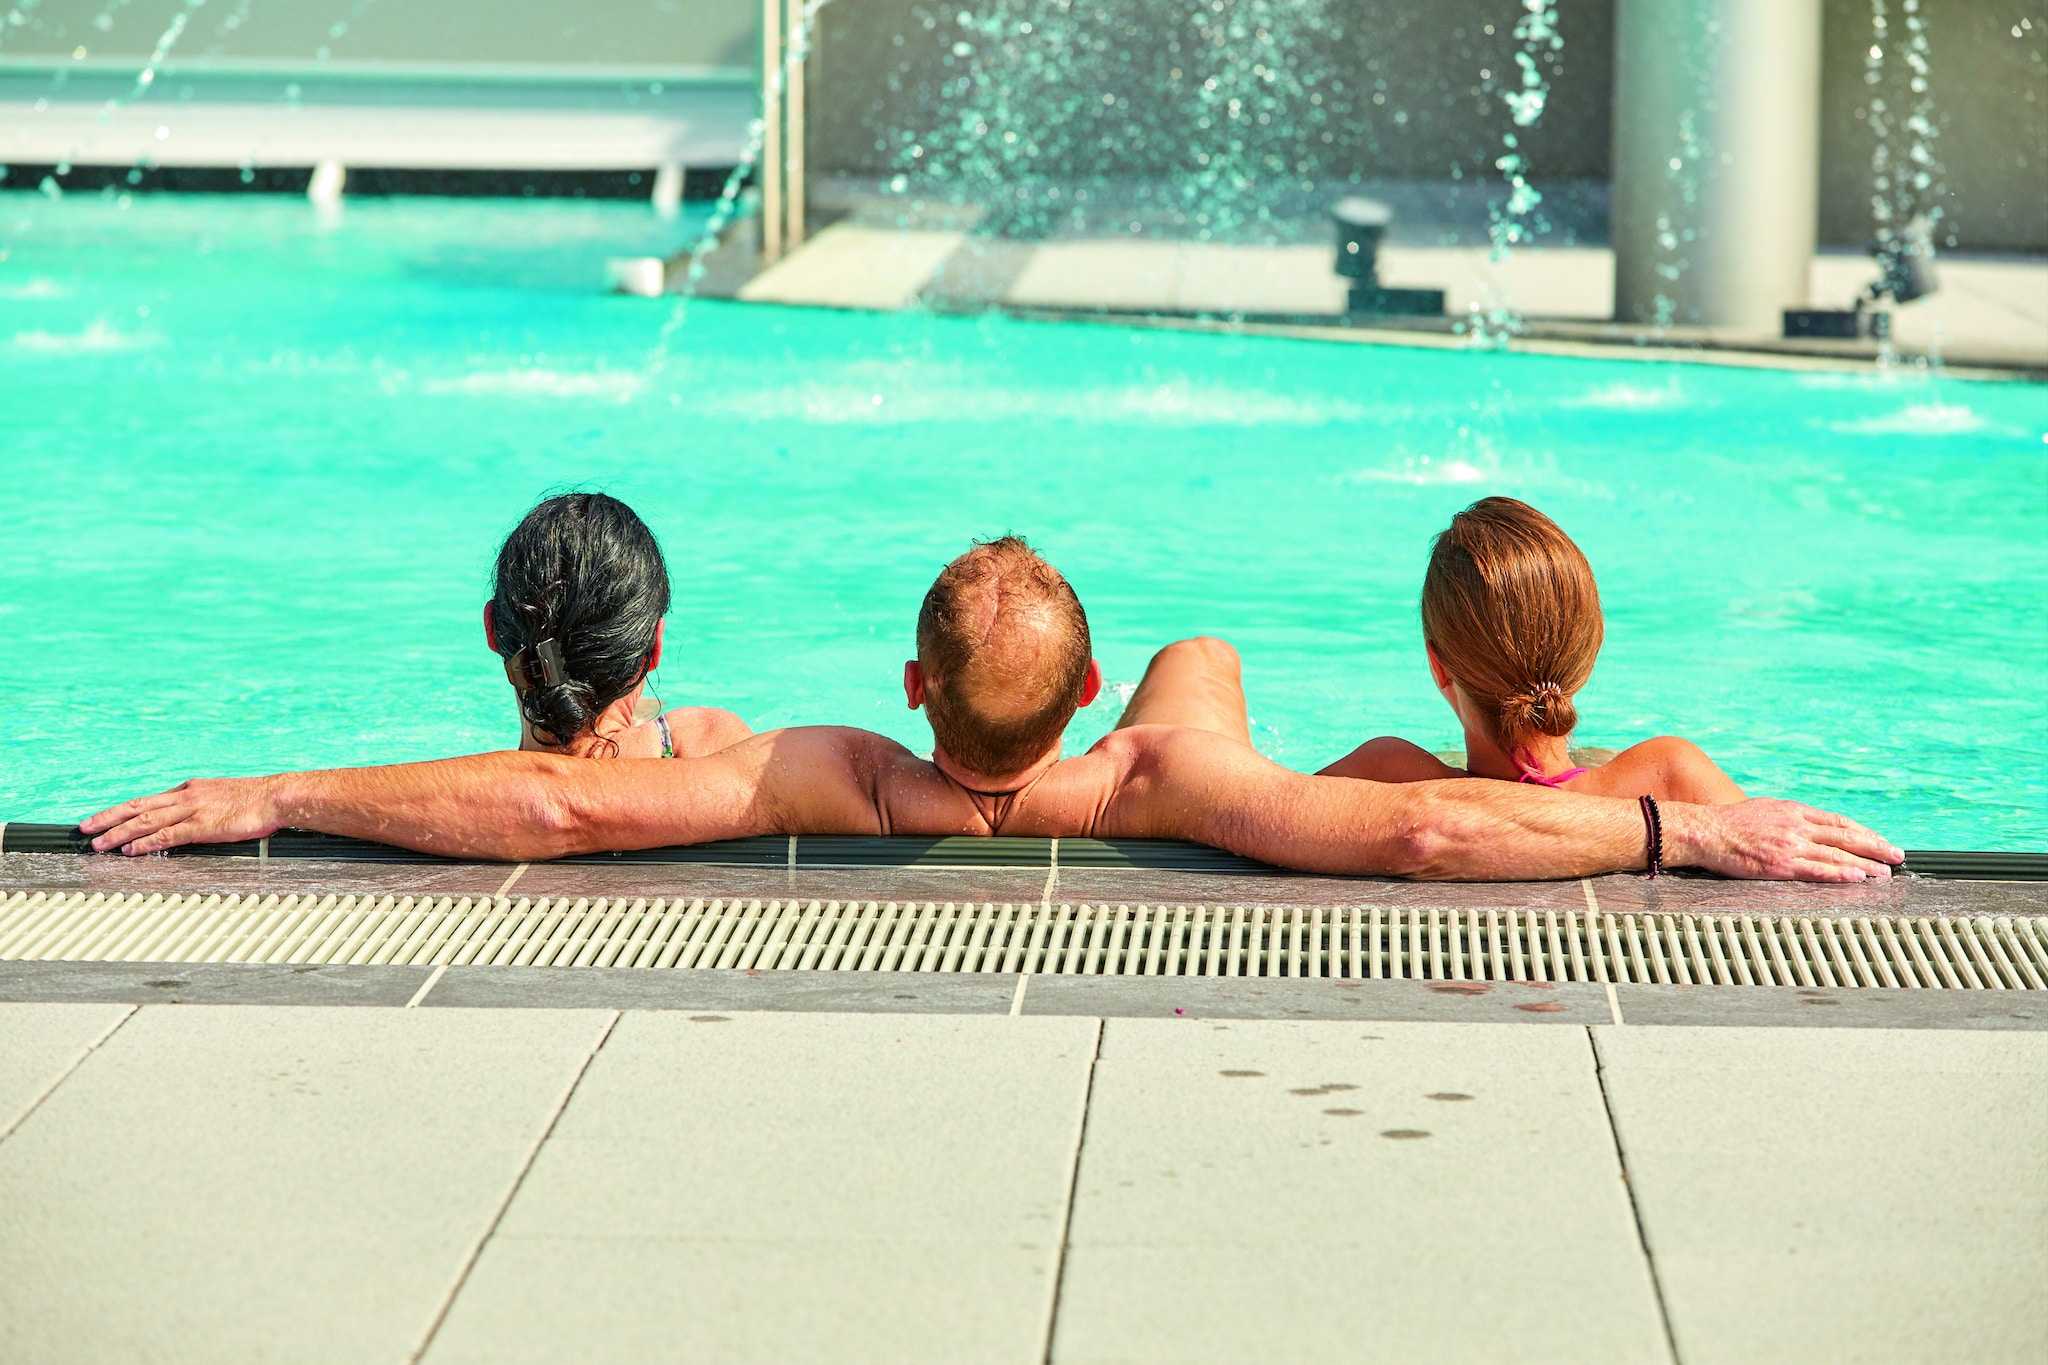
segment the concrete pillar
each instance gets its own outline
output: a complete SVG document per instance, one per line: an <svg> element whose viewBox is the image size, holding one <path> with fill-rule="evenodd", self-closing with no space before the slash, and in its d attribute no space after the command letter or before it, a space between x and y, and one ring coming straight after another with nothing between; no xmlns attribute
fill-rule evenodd
<svg viewBox="0 0 2048 1365"><path fill-rule="evenodd" d="M1701 324L1776 334L1782 308L1804 305L1817 229L1820 85L1821 0L1617 0L1612 223L1616 256L1616 317L1623 322Z"/></svg>

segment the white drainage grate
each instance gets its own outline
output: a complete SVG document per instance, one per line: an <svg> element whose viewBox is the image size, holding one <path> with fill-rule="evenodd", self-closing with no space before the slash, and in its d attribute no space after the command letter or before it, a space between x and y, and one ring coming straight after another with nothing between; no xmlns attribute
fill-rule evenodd
<svg viewBox="0 0 2048 1365"><path fill-rule="evenodd" d="M2048 917L1851 918L1423 908L914 903L811 900L147 894L18 892L0 899L0 959L180 962L470 964L843 971L1000 972L1155 975L1990 989L2048 989Z"/></svg>

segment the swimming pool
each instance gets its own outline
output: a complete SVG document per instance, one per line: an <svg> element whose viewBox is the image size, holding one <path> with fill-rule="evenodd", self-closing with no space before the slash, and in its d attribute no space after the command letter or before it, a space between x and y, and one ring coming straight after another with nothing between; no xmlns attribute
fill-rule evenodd
<svg viewBox="0 0 2048 1365"><path fill-rule="evenodd" d="M477 624L496 540L545 489L599 485L638 506L663 539L678 590L661 695L729 706L754 724L857 722L926 749L929 734L897 690L919 598L937 568L977 533L1026 532L1078 586L1109 678L1134 682L1156 644L1206 631L1242 647L1258 743L1283 762L1314 768L1375 732L1457 743L1422 663L1414 605L1429 538L1459 506L1493 491L1534 501L1579 538L1601 579L1609 642L1581 705L1581 742L1614 745L1663 731L1696 737L1748 788L1841 808L1912 847L2048 847L2048 392L2035 385L1436 352L1071 325L694 305L660 374L645 363L670 306L597 292L604 257L671 250L683 234L633 204L354 201L332 222L295 200L43 197L0 196L0 453L9 492L0 552L0 626L13 672L0 748L0 819L60 818L185 777L410 759L505 745L515 733L508 692ZM1070 749L1114 723L1109 700L1076 720Z"/></svg>

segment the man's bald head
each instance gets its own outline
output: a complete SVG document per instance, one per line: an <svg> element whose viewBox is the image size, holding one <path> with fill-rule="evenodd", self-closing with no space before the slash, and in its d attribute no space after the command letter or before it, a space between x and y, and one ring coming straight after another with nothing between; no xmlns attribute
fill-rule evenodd
<svg viewBox="0 0 2048 1365"><path fill-rule="evenodd" d="M925 681L925 707L939 748L956 763L983 776L999 779L1024 771L1050 751L1085 698L1092 652L1087 620L1078 598L1061 575L1017 536L977 544L944 569L924 598L917 627L917 650Z"/></svg>

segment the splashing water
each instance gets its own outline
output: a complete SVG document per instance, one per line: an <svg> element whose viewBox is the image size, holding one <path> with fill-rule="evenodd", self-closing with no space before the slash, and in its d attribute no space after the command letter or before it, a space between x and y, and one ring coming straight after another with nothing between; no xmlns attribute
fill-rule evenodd
<svg viewBox="0 0 2048 1365"><path fill-rule="evenodd" d="M1945 172L1933 146L1939 134L1931 88L1931 51L1919 0L1900 0L1906 36L1901 45L1894 34L1889 0L1871 0L1871 42L1864 59L1867 117L1873 137L1871 164L1871 214L1875 249L1886 252L1909 250L1908 237L1924 232L1925 249L1932 252L1938 239L1953 247L1954 233L1941 233L1946 197ZM1900 119L1886 93L1890 82L1886 59L1893 46L1899 44L1907 79L1904 118ZM1880 339L1879 364L1887 366L1897 363L1898 355L1889 334ZM1894 143L1901 127L1908 138L1902 158ZM1931 363L1940 364L1938 344Z"/></svg>
<svg viewBox="0 0 2048 1365"><path fill-rule="evenodd" d="M96 122L105 125L122 109L144 97L153 86L164 64L188 28L195 12L206 5L207 0L184 0L183 7L176 12L166 29L161 32L128 93L108 98L96 115ZM54 200L62 197L61 179L70 173L79 149L75 145L55 166L51 175L45 176L39 187L46 196ZM0 36L10 27L26 24L26 15L36 7L35 0L23 0L19 7L0 20ZM92 20L93 27L100 32L111 31L116 13L128 0L116 0ZM152 164L153 158L144 156L130 171L130 183L139 182L141 170Z"/></svg>
<svg viewBox="0 0 2048 1365"><path fill-rule="evenodd" d="M1343 33L1324 0L1188 0L1169 16L1127 3L1079 6L1068 0L997 0L980 11L927 16L927 26L955 40L945 50L939 112L931 127L899 130L889 190L918 204L927 196L979 202L990 210L982 231L1013 237L1046 237L1060 232L1138 234L1159 228L1203 242L1275 235L1280 229L1274 205L1290 195L1313 193L1318 151L1332 142L1325 91L1335 91L1324 50ZM1064 180L1046 174L1048 164L1064 168ZM1141 30L1149 36L1142 46L1128 40Z"/></svg>
<svg viewBox="0 0 2048 1365"><path fill-rule="evenodd" d="M1721 38L1722 24L1718 15L1709 12L1697 26L1686 26L1684 44L1687 49L1678 67L1693 74L1693 98L1687 102L1679 115L1676 146L1664 169L1667 177L1677 188L1686 227L1673 222L1669 211L1659 213L1656 223L1659 260L1654 270L1659 279L1675 288L1690 264L1685 248L1697 239L1696 229L1689 225L1696 221L1702 170L1715 150L1701 129L1699 110L1710 106L1715 98L1709 59ZM1652 334L1661 338L1677 320L1674 296L1660 289L1653 299Z"/></svg>
<svg viewBox="0 0 2048 1365"><path fill-rule="evenodd" d="M762 113L748 125L748 140L739 149L739 161L728 174L701 232L696 234L682 272L682 289L647 354L647 369L654 376L667 371L671 344L690 317L690 301L710 268L707 259L722 246L726 230L740 214L741 194L762 159L762 149L768 145L768 111L778 103L792 76L811 55L811 40L817 31L817 14L832 0L804 0L803 22L782 46L782 61L770 69L762 85ZM670 393L672 403L682 402L682 395Z"/></svg>
<svg viewBox="0 0 2048 1365"><path fill-rule="evenodd" d="M808 57L819 13L833 0L805 0L800 23L785 45L784 61L768 70L763 81L763 112L751 121L738 162L728 174L706 223L689 249L678 297L649 351L647 369L654 376L665 374L674 336L687 322L689 305L708 270L707 258L722 245L723 235L741 211L744 186L758 166L765 147L768 111L782 98L792 74ZM670 393L671 404L681 403L681 394Z"/></svg>
<svg viewBox="0 0 2048 1365"><path fill-rule="evenodd" d="M4 49L6 36L10 29L28 27L35 11L39 6L42 0L19 0L4 14L0 14L0 49Z"/></svg>
<svg viewBox="0 0 2048 1365"><path fill-rule="evenodd" d="M1910 97L1902 124L1886 97L1887 54L1892 41L1889 0L1871 0L1872 41L1864 62L1864 82L1869 91L1866 113L1873 133L1871 206L1875 235L1879 245L1894 245L1905 226L1920 217L1936 230L1945 216L1946 174L1933 146L1939 136L1931 87L1931 50L1919 0L1901 0L1906 34L1902 54ZM1894 145L1895 133L1902 126L1909 138L1902 165ZM1956 239L1949 233L1944 243L1953 246Z"/></svg>
<svg viewBox="0 0 2048 1365"><path fill-rule="evenodd" d="M1515 130L1538 126L1547 102L1550 83L1541 66L1546 62L1554 66L1564 48L1555 0L1521 0L1525 13L1512 32L1520 46L1512 57L1520 73L1519 86L1501 92L1514 126L1502 138L1503 153L1493 164L1504 175L1508 196L1492 205L1489 224L1490 258L1495 264L1507 260L1516 246L1525 244L1548 226L1537 213L1544 197L1528 180L1528 163ZM1485 306L1472 304L1466 332L1474 345L1501 347L1523 328L1523 320L1509 299L1496 297Z"/></svg>
<svg viewBox="0 0 2048 1365"><path fill-rule="evenodd" d="M98 122L107 123L118 109L143 97L153 85L161 67L188 27L193 12L204 6L207 0L185 0L185 7L176 14L169 25L159 37L127 96L109 98L98 113Z"/></svg>

